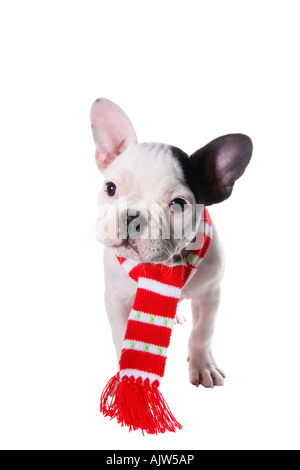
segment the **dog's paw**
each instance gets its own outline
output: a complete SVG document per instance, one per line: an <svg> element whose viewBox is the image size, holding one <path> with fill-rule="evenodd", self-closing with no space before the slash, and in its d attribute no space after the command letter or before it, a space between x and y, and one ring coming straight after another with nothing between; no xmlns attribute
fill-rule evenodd
<svg viewBox="0 0 300 470"><path fill-rule="evenodd" d="M189 374L190 382L198 388L200 384L206 388L214 388L214 386L224 386L224 380L226 377L223 371L217 366L212 354L205 351L198 351L197 353L193 352L193 353L189 355L187 359L189 363Z"/></svg>

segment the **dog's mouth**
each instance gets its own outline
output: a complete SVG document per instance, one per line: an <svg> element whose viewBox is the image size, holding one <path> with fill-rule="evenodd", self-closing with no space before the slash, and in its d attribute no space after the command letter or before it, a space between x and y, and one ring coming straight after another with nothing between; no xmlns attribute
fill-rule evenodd
<svg viewBox="0 0 300 470"><path fill-rule="evenodd" d="M169 262L174 258L174 252L163 248L159 242L157 246L153 245L145 247L144 245L139 246L134 239L129 237L126 239L124 239L118 243L114 244L113 247L116 256L128 258L142 263L146 263L157 264Z"/></svg>
<svg viewBox="0 0 300 470"><path fill-rule="evenodd" d="M136 241L128 236L127 239L123 239L121 243L113 245L113 248L117 249L122 248L126 248L131 249L137 253L138 255L139 253L139 251L137 245L136 246Z"/></svg>

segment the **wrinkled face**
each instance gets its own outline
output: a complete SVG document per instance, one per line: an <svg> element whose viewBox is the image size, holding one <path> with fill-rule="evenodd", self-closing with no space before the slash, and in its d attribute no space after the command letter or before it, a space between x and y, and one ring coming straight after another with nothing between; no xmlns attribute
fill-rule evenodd
<svg viewBox="0 0 300 470"><path fill-rule="evenodd" d="M114 249L117 255L143 262L164 262L181 255L184 249L199 249L202 243L199 227L202 222L201 215L204 206L221 202L230 196L235 182L243 173L250 160L252 152L252 143L249 137L242 134L231 134L219 137L197 151L190 157L179 149L167 145L150 143L138 144L134 128L125 113L114 103L106 99L97 99L91 108L91 122L93 135L96 146L96 163L104 178L104 184L99 198L100 214L97 226L97 237L105 245Z"/></svg>
<svg viewBox="0 0 300 470"><path fill-rule="evenodd" d="M108 247L113 247L117 255L145 262L160 262L169 260L180 253L184 247L192 241L195 236L199 223L202 206L196 207L194 194L187 184L182 168L174 155L171 147L163 144L136 144L130 146L116 159L112 162L104 172L104 184L100 194L99 201L100 216L97 225L97 238Z"/></svg>

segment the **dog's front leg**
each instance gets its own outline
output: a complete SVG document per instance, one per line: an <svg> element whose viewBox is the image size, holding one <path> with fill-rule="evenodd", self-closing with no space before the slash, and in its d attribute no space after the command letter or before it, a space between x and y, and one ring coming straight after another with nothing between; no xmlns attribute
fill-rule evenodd
<svg viewBox="0 0 300 470"><path fill-rule="evenodd" d="M129 315L131 310L132 302L131 300L127 301L115 295L113 299L109 294L105 294L105 301L106 309L108 317L112 332L112 336L117 356L118 363L119 361L122 349L122 346L126 330Z"/></svg>
<svg viewBox="0 0 300 470"><path fill-rule="evenodd" d="M112 251L107 248L104 252L104 263L105 285L105 306L112 332L113 341L115 346L118 360L119 361L121 353L129 315L134 301L137 285L125 272L117 260Z"/></svg>
<svg viewBox="0 0 300 470"><path fill-rule="evenodd" d="M214 322L220 299L220 287L210 289L204 294L192 300L193 327L189 341L189 357L188 355L190 380L193 385L198 387L200 384L207 388L212 388L216 385L224 385L224 381L225 375L217 365L213 357L211 349L211 341L214 329Z"/></svg>

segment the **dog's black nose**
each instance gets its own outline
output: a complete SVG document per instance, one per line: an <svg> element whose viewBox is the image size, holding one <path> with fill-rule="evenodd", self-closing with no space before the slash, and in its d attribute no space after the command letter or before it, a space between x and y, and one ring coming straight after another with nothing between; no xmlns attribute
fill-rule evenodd
<svg viewBox="0 0 300 470"><path fill-rule="evenodd" d="M127 226L129 227L130 224L139 217L140 217L140 213L139 211L135 214L137 215L128 215L127 213Z"/></svg>
<svg viewBox="0 0 300 470"><path fill-rule="evenodd" d="M142 234L147 226L148 223L145 217L138 211L131 210L123 214L120 221L120 238L125 239L130 238L134 240L139 238Z"/></svg>

